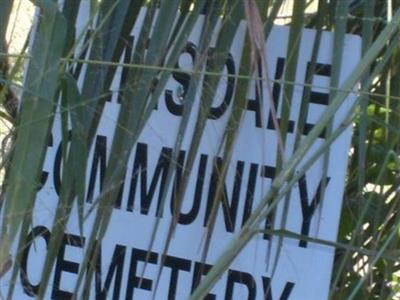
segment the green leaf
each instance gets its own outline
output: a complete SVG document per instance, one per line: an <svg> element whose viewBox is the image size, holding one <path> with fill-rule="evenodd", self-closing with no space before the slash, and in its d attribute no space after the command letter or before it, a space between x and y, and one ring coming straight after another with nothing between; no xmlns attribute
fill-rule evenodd
<svg viewBox="0 0 400 300"><path fill-rule="evenodd" d="M30 212L40 180L41 172L48 141L49 134L52 124L57 100L55 96L58 88L59 64L65 44L66 32L66 21L58 9L57 5L48 1L36 1L40 9L41 14L35 40L32 47L32 52L26 76L26 85L22 97L21 116L17 128L17 134L7 185L3 212L4 216L2 224L2 242L0 253L0 262L4 260L4 255L8 255L10 246L18 235L22 221Z"/></svg>

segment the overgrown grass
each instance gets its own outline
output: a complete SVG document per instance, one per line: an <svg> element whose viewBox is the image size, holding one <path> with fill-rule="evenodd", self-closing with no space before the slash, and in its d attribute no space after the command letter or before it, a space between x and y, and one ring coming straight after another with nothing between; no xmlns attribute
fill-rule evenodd
<svg viewBox="0 0 400 300"><path fill-rule="evenodd" d="M114 72L119 65L141 6L147 6L147 11L131 57L124 63L126 80L122 95L121 108L103 182L102 192L98 197L91 230L86 242L87 247L75 290L77 298L88 297L89 287L94 277L96 257L99 253L98 241L105 236L121 186L124 180L131 151L136 144L169 80L173 73L193 27L203 12L205 16L197 46L197 56L185 94L181 121L170 158L173 163L168 169L167 184L172 186L181 149L189 130L195 132L187 151L187 159L181 167L182 181L176 188L175 209L168 227L163 253L168 253L179 219L179 213L205 130L209 111L221 80L228 51L241 21L246 20L249 30L241 61L233 103L234 107L221 141L215 146L226 158L217 170L223 179L227 173L246 105L246 93L252 78L263 84L273 85L265 72L267 55L261 46L269 34L273 23L281 20L283 7L293 5L291 14L283 18L290 28L286 68L281 80L284 104L279 112L280 123L274 121L274 129L280 133L276 160L277 176L243 227L193 295L197 299L201 299L226 270L239 252L258 235L260 226L274 211L274 206L286 201L308 165L303 159L324 129L328 134L326 144L321 144L320 155L323 161L323 174L327 173L327 161L332 154L328 145L345 129L332 127L331 118L349 93L357 89L357 99L345 123L354 127L346 179L342 213L337 242L314 239L310 242L335 248L335 259L329 297L333 299L399 299L400 287L399 213L400 165L400 76L399 43L400 4L395 1L282 1L278 0L244 1L175 1L90 1L89 23L79 24L83 34L75 36L75 26L80 0L65 0L65 6L60 10L52 1L33 1L41 10L35 41L28 56L21 55L16 67L1 73L0 100L4 103L24 60L29 57L30 63L26 70L21 109L14 123L15 137L11 147L2 153L1 166L6 173L1 200L2 224L0 252L0 274L12 272L10 286L0 288L11 297L19 270L20 252L26 247L25 238L31 227L31 214L35 201L56 108L60 106L63 166L61 186L41 284L37 291L38 298L44 297L55 261L64 238L63 234L74 205L78 207L79 228L83 233L85 220L85 169L107 99ZM319 38L323 30L334 32L333 62L330 86L330 104L319 122L305 139L298 138L292 155L284 158L293 94L296 86L302 86L305 90L299 122L302 126L307 118L308 96L314 83L308 73L306 82L296 82L300 36L303 27L317 31L310 68L315 70L318 51L327 51ZM340 76L346 32L359 35L362 41L362 58L349 78L341 81ZM206 259L214 232L219 204L224 192L224 179L217 183L215 201L207 224L202 259ZM222 17L221 34L216 38L214 54L208 61L207 72L203 74L212 34ZM279 242L286 238L301 239L309 238L286 231L284 226L270 229ZM12 1L1 1L0 6L0 29L6 28ZM4 63L8 56L5 44L5 30L0 30L0 63ZM204 80L199 113L193 117L193 112L200 79ZM70 75L76 66L83 63L87 68L79 80ZM159 217L155 224L149 242L151 248L161 227ZM0 117L12 121L14 117L2 109ZM76 52L83 52L90 45L89 55L78 56ZM67 146L68 130L72 131L71 140ZM187 129L195 117L194 129ZM167 197L166 193L160 196L164 204Z"/></svg>

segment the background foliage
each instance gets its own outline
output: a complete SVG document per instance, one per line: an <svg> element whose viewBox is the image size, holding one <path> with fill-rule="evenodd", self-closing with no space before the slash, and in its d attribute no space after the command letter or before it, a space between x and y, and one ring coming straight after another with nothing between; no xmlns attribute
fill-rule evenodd
<svg viewBox="0 0 400 300"><path fill-rule="evenodd" d="M296 69L297 34L304 27L335 32L334 60L340 65L344 33L351 33L361 35L363 57L354 73L344 86L338 86L338 80L331 76L332 104L316 131L283 168L265 202L264 210L254 214L247 229L256 228L256 223L266 217L263 213L271 200L281 198L280 187L296 183L292 171L308 147L318 135L317 131L329 126L329 113L334 114L336 107L356 83L360 83L357 101L351 121L354 131L338 242L333 245L337 248L330 299L398 299L400 288L399 202L400 71L399 48L400 2L395 0L298 0L294 1L272 0L247 1L189 0L147 1L141 0L91 1L93 20L93 31L89 38L92 50L84 83L80 91L70 72L77 61L73 54L76 43L74 39L74 25L80 0L66 0L61 12L52 1L38 0L33 2L40 10L40 18L37 27L38 37L32 47L25 83L21 85L17 79L26 56L24 51L16 55L7 52L5 34L14 0L2 0L0 4L0 99L4 108L0 112L0 117L13 125L11 148L3 143L1 165L6 175L2 187L1 210L4 217L1 230L0 263L0 275L5 272L17 272L18 265L9 260L10 245L15 242L20 231L26 233L30 225L30 211L34 201L57 101L62 90L61 105L66 113L73 107L76 113L72 123L72 138L69 151L64 151L63 181L57 219L52 232L62 233L73 201L82 201L83 180L85 163L107 95L113 69L121 56L125 41L142 5L149 7L145 22L149 25L156 18L152 39L145 52L149 31L145 25L131 61L123 97L138 100L134 102L122 102L123 107L104 182L104 192L100 197L96 221L90 241L95 250L95 241L104 235L111 213L110 204L114 202L126 168L118 162L127 160L127 154L134 144L174 67L192 26L202 12L206 14L207 22L198 48L200 53L208 53L209 35L218 17L224 18L224 35L219 36L210 73L221 74L224 60L234 31L240 21L249 17L249 12L261 16L247 20L256 30L249 34L240 74L251 75L257 60L262 58L256 46L261 36L267 37L273 23L284 23L290 25L291 37L289 44L292 51L284 78L284 94L290 98L293 88L293 75ZM227 250L226 261L221 261L193 297L202 296L228 265L230 260L253 235L251 230ZM244 106L240 100L246 91L248 80L242 79L234 97L237 112L231 116L225 153L229 157L230 143L239 125L241 110ZM197 120L196 137L190 150L191 158L184 167L184 175L190 172L206 117L200 114ZM219 76L209 76L205 79L209 88L202 96L204 111L210 106L219 80ZM186 98L185 112L180 130L184 134L194 96L196 80L192 80ZM50 270L62 238L62 234L53 234L45 267ZM85 287L92 278L81 273L77 292L85 296ZM15 109L15 96L13 90L20 90L22 104L17 115ZM184 182L177 198L178 207L185 188ZM174 43L167 38L172 30L176 33ZM178 9L181 15L177 24L172 25ZM51 272L44 272L42 282L46 282ZM283 121L281 136L286 137L285 121ZM41 284L39 294L44 295L46 284ZM177 222L172 222L170 229L171 235ZM200 60L196 66L199 70L204 61ZM177 139L177 150L182 141ZM317 39L314 50L320 46ZM157 7L160 14L153 15ZM90 266L90 258L85 262Z"/></svg>

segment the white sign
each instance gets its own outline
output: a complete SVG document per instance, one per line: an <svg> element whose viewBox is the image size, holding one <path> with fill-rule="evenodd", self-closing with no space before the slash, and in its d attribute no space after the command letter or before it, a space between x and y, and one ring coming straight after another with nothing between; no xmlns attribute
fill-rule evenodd
<svg viewBox="0 0 400 300"><path fill-rule="evenodd" d="M223 162L218 150L232 106L232 96L238 80L222 78L213 106L219 114L208 120L184 200L180 219L166 258L159 286L155 291L155 282L160 265L167 231L171 220L172 187L165 184L168 166L173 163L167 159L173 150L181 117L181 105L179 97L190 77L188 73L183 79L172 75L167 84L165 90L131 154L121 197L113 211L111 222L101 246L100 258L91 292L92 299L150 299L155 293L155 299L186 299L232 238L248 218L252 210L268 191L275 174L277 134L272 123L266 83L263 82L264 98L256 97L254 82L248 92L249 103L242 123L225 184L228 206L225 210L220 206L215 230L205 268L201 268L201 253L210 212L218 174L213 165ZM319 300L327 298L334 254L333 247L288 238L284 238L274 275L272 271L279 238L260 233L241 252L210 292L210 299L272 299ZM351 132L349 127L333 144L330 152L325 199L321 200L323 158L316 162L292 190L285 229L299 234L335 242L339 221ZM52 144L48 149L44 169L47 175L46 182L39 192L33 214L33 225L29 238L34 239L35 245L24 250L22 268L16 284L15 299L33 299L36 295L47 245L50 235L58 199L61 164L61 140L60 118L56 117L52 135ZM90 215L84 225L84 238L80 240L76 207L68 226L63 244L50 279L46 299L69 299L74 289L94 215ZM99 194L120 107L117 91L120 83L122 70L117 69L113 84L114 93L106 104L88 164L85 213L92 209ZM317 71L313 78L305 136L328 106L332 54L333 34L325 32L322 36ZM286 63L288 28L275 26L265 46L270 79L281 79ZM360 39L347 34L344 46L344 59L340 77L341 83L346 79L360 59ZM316 31L304 29L302 35L296 81L304 84ZM242 22L234 38L224 72L234 75L238 74L246 27ZM304 86L300 84L294 86L287 144L287 155L293 151L294 137ZM179 58L178 67L183 70L191 70L204 18L200 18L188 40L186 51ZM161 193L165 188L167 192L167 198L154 246L151 250L147 267L142 273ZM179 167L186 161L201 94L199 90L188 131L176 164L178 172L174 175L173 182L179 181ZM350 95L335 117L332 128L338 128L354 99L354 95ZM271 88L279 111L282 103L282 86L277 82L273 82ZM283 202L277 207L273 227L279 228ZM144 11L131 32L137 38ZM324 141L322 134L311 149L316 150ZM7 290L8 284L7 278L2 280L1 290ZM84 23L85 13L81 12L79 22ZM260 229L269 228L272 224L265 224ZM267 265L269 249L272 258Z"/></svg>

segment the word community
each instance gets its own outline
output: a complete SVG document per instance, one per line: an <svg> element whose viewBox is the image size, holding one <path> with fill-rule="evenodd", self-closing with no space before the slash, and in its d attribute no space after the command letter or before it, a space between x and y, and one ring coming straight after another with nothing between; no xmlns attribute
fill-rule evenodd
<svg viewBox="0 0 400 300"><path fill-rule="evenodd" d="M147 216L153 213L153 217L162 217L165 213L162 206L162 196L167 188L166 183L169 168L172 163L172 155L173 149L168 147L162 147L158 157L149 157L149 145L142 143L138 143L134 152L132 172L121 187L117 201L114 205L115 209L122 210L133 213L138 212ZM220 200L226 232L233 233L239 230L249 218L254 205L254 195L259 179L270 181L275 178L276 168L268 165L261 165L238 160L233 171L234 176L231 193L228 192L226 183L224 183L223 201ZM208 224L217 189L223 158L200 153L197 164L197 169L192 170L195 176L190 183L196 186L192 195L186 195L187 198L191 198L191 206L187 212L179 212L178 224L191 226L200 215L203 208L203 218L202 223L204 227ZM94 194L100 193L105 173L107 153L107 136L97 135L93 156L89 170L89 179L86 203L93 203ZM298 197L294 197L300 202L302 218L301 234L308 236L312 219L321 200L321 191L324 182L326 187L329 182L329 177L324 181L320 181L315 192L309 189L305 174L299 181ZM61 182L62 151L62 144L60 143L55 158L53 170L53 185L57 194L59 195ZM172 186L178 188L182 178L182 166L185 165L186 151L180 150L174 180ZM171 189L169 199L171 216L174 211L175 189ZM149 167L149 159L157 161L154 170ZM48 173L44 172L42 185L46 184ZM299 247L307 247L307 241L299 241ZM271 225L268 218L265 223L265 229L269 229ZM239 213L239 203L244 203L243 211ZM95 193L95 185L100 185L100 191ZM264 239L270 240L269 234L264 234ZM140 209L136 210L135 202L139 203ZM204 194L206 201L202 201ZM209 190L204 190L207 185ZM244 199L239 198L242 194ZM148 174L153 174L152 178ZM247 177L247 182L243 179Z"/></svg>

